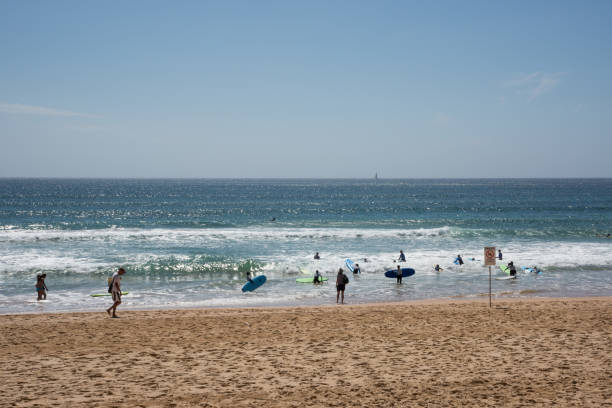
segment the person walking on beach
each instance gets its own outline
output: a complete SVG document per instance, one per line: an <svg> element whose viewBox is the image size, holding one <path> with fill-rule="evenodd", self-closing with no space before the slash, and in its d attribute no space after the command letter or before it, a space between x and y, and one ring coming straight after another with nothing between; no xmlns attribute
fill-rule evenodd
<svg viewBox="0 0 612 408"><path fill-rule="evenodd" d="M400 265L397 265L396 277L397 283L398 284L402 284L402 271Z"/></svg>
<svg viewBox="0 0 612 408"><path fill-rule="evenodd" d="M336 285L337 291L337 299L336 303L338 304L339 299L341 298L341 303L344 304L344 297L345 285L348 284L349 280L347 276L343 274L343 270L344 269L340 268L337 275Z"/></svg>
<svg viewBox="0 0 612 408"><path fill-rule="evenodd" d="M405 253L404 255L403 250L400 250L400 254L398 260L400 262L405 262L406 260Z"/></svg>
<svg viewBox="0 0 612 408"><path fill-rule="evenodd" d="M111 283L111 290L113 302L114 302L112 306L106 310L109 315L113 318L119 318L116 314L116 309L121 303L121 289L120 285L121 277L125 272L124 268L119 268L117 272L113 275Z"/></svg>
<svg viewBox="0 0 612 408"><path fill-rule="evenodd" d="M46 278L46 274L38 274L37 277L36 289L37 293L37 301L44 300L46 300L46 293L48 290L45 283L44 279Z"/></svg>

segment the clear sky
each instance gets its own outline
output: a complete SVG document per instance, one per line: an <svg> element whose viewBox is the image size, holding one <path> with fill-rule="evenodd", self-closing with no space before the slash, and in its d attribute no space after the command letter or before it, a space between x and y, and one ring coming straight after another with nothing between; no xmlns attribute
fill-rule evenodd
<svg viewBox="0 0 612 408"><path fill-rule="evenodd" d="M612 177L612 1L178 1L23 1L0 1L0 177L347 177L351 178L392 177Z"/></svg>

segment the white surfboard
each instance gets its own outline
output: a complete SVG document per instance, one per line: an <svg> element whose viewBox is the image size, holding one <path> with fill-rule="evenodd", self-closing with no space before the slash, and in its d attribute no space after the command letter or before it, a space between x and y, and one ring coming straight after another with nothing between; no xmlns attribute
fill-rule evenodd
<svg viewBox="0 0 612 408"><path fill-rule="evenodd" d="M516 276L506 276L504 277L497 277L494 279L499 280L505 280L516 279Z"/></svg>

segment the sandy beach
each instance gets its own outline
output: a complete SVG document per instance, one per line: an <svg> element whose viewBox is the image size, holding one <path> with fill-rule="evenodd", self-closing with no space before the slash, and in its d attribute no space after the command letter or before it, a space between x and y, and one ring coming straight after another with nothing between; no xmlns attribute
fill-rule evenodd
<svg viewBox="0 0 612 408"><path fill-rule="evenodd" d="M582 298L574 299L537 299L497 301L490 310L486 301L438 301L321 307L155 311L119 311L120 319L109 319L105 312L0 316L1 406L36 407L50 406L125 407L385 407L408 406L438 407L459 406L612 406L612 298Z"/></svg>

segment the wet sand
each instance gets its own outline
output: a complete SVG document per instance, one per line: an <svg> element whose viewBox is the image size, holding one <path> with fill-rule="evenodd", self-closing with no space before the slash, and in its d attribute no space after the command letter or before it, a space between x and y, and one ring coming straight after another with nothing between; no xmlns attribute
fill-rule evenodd
<svg viewBox="0 0 612 408"><path fill-rule="evenodd" d="M322 407L575 406L612 407L612 298L580 298L576 299L536 299L496 301L490 311L486 301L439 301L319 307L156 311L121 311L119 319L110 319L106 312L0 316L0 407L77 407Z"/></svg>

